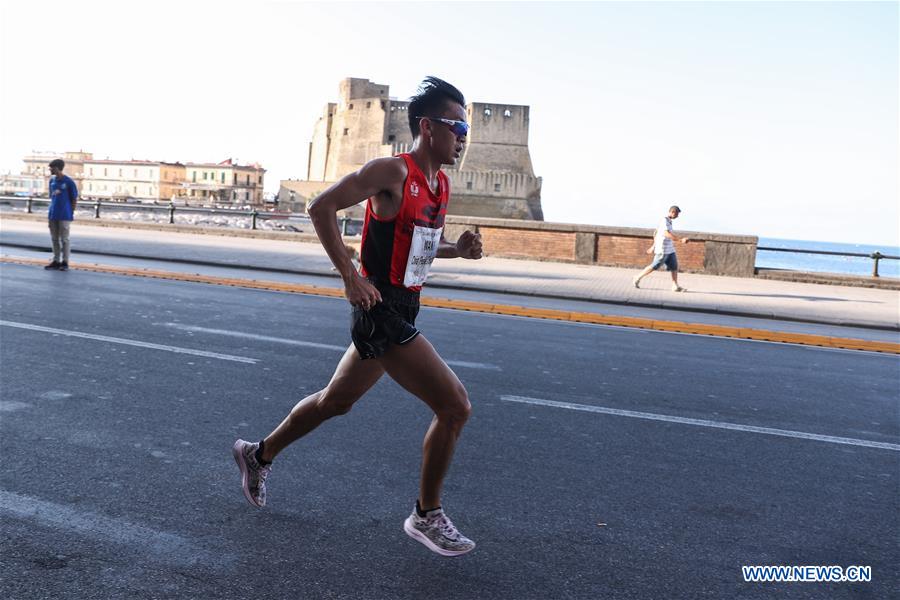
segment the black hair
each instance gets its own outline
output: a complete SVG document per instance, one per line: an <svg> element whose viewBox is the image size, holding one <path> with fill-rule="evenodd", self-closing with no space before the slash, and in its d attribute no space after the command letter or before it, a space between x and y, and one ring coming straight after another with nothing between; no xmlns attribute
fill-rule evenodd
<svg viewBox="0 0 900 600"><path fill-rule="evenodd" d="M411 97L408 107L409 125L413 138L419 137L420 129L420 117L437 117L439 112L443 110L448 102L458 103L465 108L465 100L463 94L454 86L436 77L428 76L420 84L416 94Z"/></svg>
<svg viewBox="0 0 900 600"><path fill-rule="evenodd" d="M51 161L48 166L52 168L56 168L62 170L65 166L65 162L61 159L58 158Z"/></svg>

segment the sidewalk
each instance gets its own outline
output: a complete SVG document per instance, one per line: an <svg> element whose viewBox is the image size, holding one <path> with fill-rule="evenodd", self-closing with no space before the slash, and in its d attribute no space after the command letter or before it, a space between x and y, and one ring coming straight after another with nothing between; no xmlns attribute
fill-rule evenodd
<svg viewBox="0 0 900 600"><path fill-rule="evenodd" d="M436 260L428 287L510 293L568 300L583 300L636 307L677 310L892 330L900 330L900 291L693 274L680 274L679 281L688 291L680 294L670 291L671 280L667 272L654 273L643 280L641 290L632 286L634 270L604 267L486 257L480 261ZM77 261L79 253L105 254L226 266L335 277L330 261L321 246L313 243L168 232L164 230L144 230L92 226L81 221L74 225L72 237L73 261ZM14 245L49 249L49 235L44 220L0 219L0 242L6 254L16 254Z"/></svg>

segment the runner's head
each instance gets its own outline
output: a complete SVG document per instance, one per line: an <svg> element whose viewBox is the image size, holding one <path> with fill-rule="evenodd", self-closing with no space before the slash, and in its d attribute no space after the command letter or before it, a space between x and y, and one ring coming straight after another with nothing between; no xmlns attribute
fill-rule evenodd
<svg viewBox="0 0 900 600"><path fill-rule="evenodd" d="M677 218L680 214L681 210L677 205L673 205L669 208L668 215L669 217L673 219Z"/></svg>
<svg viewBox="0 0 900 600"><path fill-rule="evenodd" d="M410 130L414 139L419 146L426 148L445 164L456 164L462 152L468 132L468 126L464 98L461 92L452 85L438 78L429 76L421 83L417 92L410 100L408 108Z"/></svg>

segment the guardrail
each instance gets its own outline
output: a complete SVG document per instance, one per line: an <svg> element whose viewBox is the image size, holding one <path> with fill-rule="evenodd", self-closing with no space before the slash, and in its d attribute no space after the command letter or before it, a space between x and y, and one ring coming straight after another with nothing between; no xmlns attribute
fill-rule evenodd
<svg viewBox="0 0 900 600"><path fill-rule="evenodd" d="M781 248L758 246L756 251L766 251L807 254L870 258L874 260L872 277L879 277L878 269L880 260L884 259L895 260L900 260L900 256L886 255L878 251L871 253L854 253L830 251L810 250L803 249Z"/></svg>
<svg viewBox="0 0 900 600"><path fill-rule="evenodd" d="M213 214L250 217L251 229L256 230L259 219L269 219L292 218L309 221L309 216L303 213L277 213L266 211L219 208L178 206L173 203L155 204L91 201L80 200L78 204L91 206L94 211L94 218L100 218L102 208L122 210L142 210L154 212L168 212L168 224L174 224L176 212L188 214ZM33 213L34 204L50 204L50 199L38 197L0 196L0 202L11 203L25 203L26 213ZM347 236L349 226L354 220L346 215L338 219L342 235Z"/></svg>

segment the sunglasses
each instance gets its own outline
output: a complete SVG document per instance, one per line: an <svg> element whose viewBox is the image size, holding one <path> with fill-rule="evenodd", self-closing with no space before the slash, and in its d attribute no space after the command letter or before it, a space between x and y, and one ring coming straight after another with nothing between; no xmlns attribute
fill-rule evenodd
<svg viewBox="0 0 900 600"><path fill-rule="evenodd" d="M455 136L459 137L463 137L467 136L470 128L468 123L464 121L447 119L443 118L429 117L422 116L417 118L423 119L427 119L440 122L447 125Z"/></svg>

